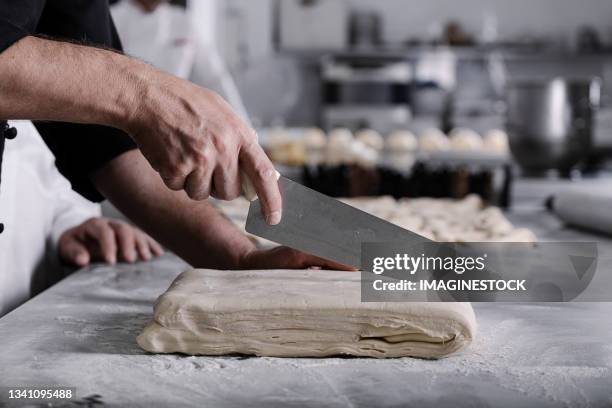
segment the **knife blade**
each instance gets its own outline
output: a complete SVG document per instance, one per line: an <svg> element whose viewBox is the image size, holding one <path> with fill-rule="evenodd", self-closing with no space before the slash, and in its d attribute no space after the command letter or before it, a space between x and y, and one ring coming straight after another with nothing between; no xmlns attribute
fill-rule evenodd
<svg viewBox="0 0 612 408"><path fill-rule="evenodd" d="M278 181L283 201L283 213L281 223L272 226L267 224L262 214L260 199L251 200L246 225L246 231L252 234L289 247L323 258L355 267L360 267L361 259L361 243L366 242L401 242L409 244L418 244L432 241L422 236L407 230L313 190L284 177L280 177Z"/></svg>

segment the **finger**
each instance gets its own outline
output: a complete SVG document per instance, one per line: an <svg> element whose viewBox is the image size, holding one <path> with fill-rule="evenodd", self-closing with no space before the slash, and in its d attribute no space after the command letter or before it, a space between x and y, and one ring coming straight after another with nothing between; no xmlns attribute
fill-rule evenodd
<svg viewBox="0 0 612 408"><path fill-rule="evenodd" d="M136 240L135 231L133 227L127 224L120 222L109 222L114 231L121 259L127 262L132 263L136 261L137 259Z"/></svg>
<svg viewBox="0 0 612 408"><path fill-rule="evenodd" d="M358 271L354 267L331 261L318 257L284 246L279 246L263 252L255 252L256 258L251 257L249 265L247 265L249 269L299 269L314 268L335 270L348 271Z"/></svg>
<svg viewBox="0 0 612 408"><path fill-rule="evenodd" d="M164 183L168 188L172 190L177 191L183 190L184 186L185 186L186 180L184 176L176 175L165 175L160 173L160 175Z"/></svg>
<svg viewBox="0 0 612 408"><path fill-rule="evenodd" d="M136 246L138 250L139 255L142 260L146 261L150 260L152 256L150 248L149 243L146 236L142 231L138 231L136 235Z"/></svg>
<svg viewBox="0 0 612 408"><path fill-rule="evenodd" d="M312 255L287 247L278 247L285 252L286 252L283 258L288 260L292 268L299 268L303 269L317 267L315 268L349 271L357 271L357 269L351 266L339 263L322 258Z"/></svg>
<svg viewBox="0 0 612 408"><path fill-rule="evenodd" d="M240 178L238 169L237 160L225 166L218 166L213 175L213 180L214 182L211 194L216 198L224 200L233 200L240 196L241 190Z"/></svg>
<svg viewBox="0 0 612 408"><path fill-rule="evenodd" d="M59 244L59 253L60 257L63 261L74 266L83 267L90 263L90 255L87 249L83 243L79 242L75 236L69 236Z"/></svg>
<svg viewBox="0 0 612 408"><path fill-rule="evenodd" d="M161 256L164 252L164 250L162 246L155 240L149 236L145 234L146 239L150 249L154 256Z"/></svg>
<svg viewBox="0 0 612 408"><path fill-rule="evenodd" d="M117 259L117 245L114 231L106 220L101 219L89 224L86 231L88 237L96 243L100 251L100 253L105 262L111 264L115 264Z"/></svg>
<svg viewBox="0 0 612 408"><path fill-rule="evenodd" d="M254 142L249 145L243 147L240 153L240 163L242 168L250 179L254 186L262 205L262 212L268 224L275 225L279 223L282 217L282 200L274 167L258 143Z"/></svg>
<svg viewBox="0 0 612 408"><path fill-rule="evenodd" d="M191 199L200 201L205 200L210 196L211 189L212 175L208 165L204 167L195 170L187 176L184 186L185 191Z"/></svg>
<svg viewBox="0 0 612 408"><path fill-rule="evenodd" d="M322 258L307 254L306 253L303 262L304 268L313 267L324 269L336 270L345 271L358 271L358 269L354 267Z"/></svg>
<svg viewBox="0 0 612 408"><path fill-rule="evenodd" d="M168 188L175 191L183 190L188 174L190 174L193 168L189 161L180 159L182 157L181 152L171 155L174 159L170 162L166 162L164 166L160 168L159 173L162 179Z"/></svg>

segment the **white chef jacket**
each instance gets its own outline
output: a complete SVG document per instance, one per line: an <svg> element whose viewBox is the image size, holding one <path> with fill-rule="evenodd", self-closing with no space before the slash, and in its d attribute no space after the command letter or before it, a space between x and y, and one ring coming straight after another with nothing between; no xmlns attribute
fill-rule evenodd
<svg viewBox="0 0 612 408"><path fill-rule="evenodd" d="M0 221L5 227L4 232L0 234L0 316L8 312L59 279L60 268L57 256L57 241L64 231L92 217L101 215L99 205L91 203L72 190L69 182L60 174L55 165L55 159L30 121L12 121L8 124L17 128L18 133L15 139L6 141L2 165L2 179L0 185Z"/></svg>
<svg viewBox="0 0 612 408"><path fill-rule="evenodd" d="M139 58L162 70L210 89L224 97L240 117L250 125L250 120L237 86L218 49L216 42L216 22L219 4L217 0L199 0L188 3L187 9L168 3L161 3L153 12L147 12L131 0L125 0L111 6L111 13L125 52L129 55Z"/></svg>
<svg viewBox="0 0 612 408"><path fill-rule="evenodd" d="M111 6L111 13L125 53L145 61L162 70L183 78L188 78L192 70L195 52L195 43L190 22L183 8L166 3L162 3L152 12L145 11L132 1L123 1Z"/></svg>

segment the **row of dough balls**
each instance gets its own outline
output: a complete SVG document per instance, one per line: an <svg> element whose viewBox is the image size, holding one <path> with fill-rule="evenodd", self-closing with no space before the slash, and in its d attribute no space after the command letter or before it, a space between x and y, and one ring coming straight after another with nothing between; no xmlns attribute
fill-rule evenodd
<svg viewBox="0 0 612 408"><path fill-rule="evenodd" d="M346 148L356 141L376 151L381 151L385 149L389 151L413 151L418 149L428 151L436 150L485 151L504 153L508 152L508 136L503 130L497 129L490 130L483 137L470 128L456 128L451 131L448 136L439 129L435 128L429 128L420 133L418 137L408 130L397 130L389 134L386 139L377 131L370 129L359 130L355 135L347 128L339 128L332 130L329 134L329 138L325 138L325 134L320 128L310 128L305 131L303 137L304 144L307 148L318 149L333 147L341 147Z"/></svg>
<svg viewBox="0 0 612 408"><path fill-rule="evenodd" d="M418 137L408 130L398 130L391 133L385 138L377 131L370 129L363 129L354 134L348 128L337 128L331 131L328 136L319 128L310 128L305 130L300 140L292 139L283 128L275 128L268 134L267 149L273 161L285 164L300 165L306 162L326 163L332 165L347 163L357 163L367 167L377 165L383 150L393 153L413 152L417 150L428 151L482 151L507 154L508 148L508 140L507 135L504 131L497 129L491 130L482 137L473 130L462 128L455 129L447 136L441 130L434 128L426 129Z"/></svg>
<svg viewBox="0 0 612 408"><path fill-rule="evenodd" d="M530 230L523 228L515 228L497 207L491 207L483 208L482 200L477 195L470 195L460 200L423 198L395 200L391 197L342 199L343 202L384 219L401 227L413 231L430 239L441 242L521 242L532 243L536 242L536 237Z"/></svg>

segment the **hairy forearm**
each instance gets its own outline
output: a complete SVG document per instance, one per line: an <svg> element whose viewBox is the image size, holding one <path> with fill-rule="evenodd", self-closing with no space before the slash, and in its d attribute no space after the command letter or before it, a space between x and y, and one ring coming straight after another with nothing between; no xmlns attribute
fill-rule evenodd
<svg viewBox="0 0 612 408"><path fill-rule="evenodd" d="M124 128L135 113L136 101L142 91L141 85L147 82L147 75L154 71L146 64L113 51L29 36L22 39L0 54L0 118L9 119L22 119L45 120L100 124Z"/></svg>
<svg viewBox="0 0 612 408"><path fill-rule="evenodd" d="M184 192L174 192L166 189L158 174L152 169L139 151L133 150L116 158L97 172L94 176L94 182L101 192L128 217L157 240L194 266L221 269L239 269L243 267L242 260L255 248L252 242L224 217L216 208L206 201L191 201Z"/></svg>

